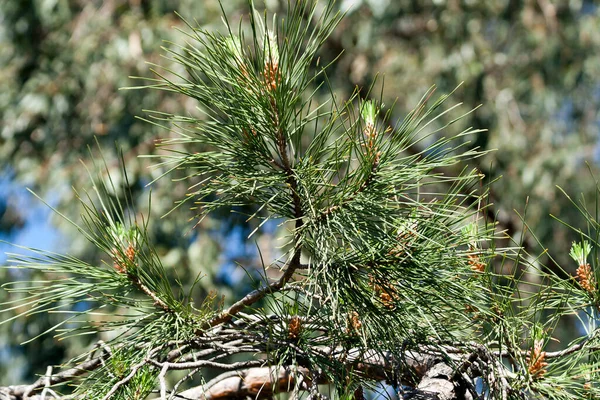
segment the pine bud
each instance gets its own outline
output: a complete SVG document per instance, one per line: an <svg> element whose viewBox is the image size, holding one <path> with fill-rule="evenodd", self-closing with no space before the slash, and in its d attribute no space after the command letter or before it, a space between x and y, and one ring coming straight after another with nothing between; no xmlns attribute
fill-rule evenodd
<svg viewBox="0 0 600 400"><path fill-rule="evenodd" d="M136 250L134 246L130 243L125 250L123 254L125 255L126 259L123 259L120 253L113 249L113 258L114 262L113 267L115 269L120 273L123 274L127 273L128 267L128 262L133 263L135 259L136 254Z"/></svg>
<svg viewBox="0 0 600 400"><path fill-rule="evenodd" d="M418 236L417 231L419 225L417 220L413 218L407 218L399 227L397 231L397 242L395 246L390 249L389 254L395 256L400 256L404 254L411 246L414 241Z"/></svg>
<svg viewBox="0 0 600 400"><path fill-rule="evenodd" d="M348 318L349 326L346 331L351 334L355 335L359 333L362 326L362 322L360 321L359 314L355 311L351 311L349 314L349 320Z"/></svg>
<svg viewBox="0 0 600 400"><path fill-rule="evenodd" d="M366 146L368 150L373 150L375 147L375 143L377 135L375 128L375 121L377 113L377 109L373 101L366 101L363 105L361 111L361 115L365 125L363 132L366 142Z"/></svg>
<svg viewBox="0 0 600 400"><path fill-rule="evenodd" d="M291 339L298 339L299 336L302 328L302 324L301 319L297 316L293 316L290 320L288 324L288 337Z"/></svg>
<svg viewBox="0 0 600 400"><path fill-rule="evenodd" d="M547 371L545 368L548 364L545 360L546 352L542 351L543 345L543 340L535 340L534 345L527 359L528 365L528 372L534 379L538 379L542 378Z"/></svg>
<svg viewBox="0 0 600 400"><path fill-rule="evenodd" d="M126 272L126 266L121 263L117 262L116 261L113 265L113 268L118 272L121 274L125 274Z"/></svg>
<svg viewBox="0 0 600 400"><path fill-rule="evenodd" d="M591 245L586 240L581 243L573 243L569 254L579 265L576 271L577 279L581 287L589 293L594 294L596 290L596 284L593 271L589 263L587 263L587 257L591 251Z"/></svg>
<svg viewBox="0 0 600 400"><path fill-rule="evenodd" d="M467 253L468 263L472 271L477 272L484 272L485 270L486 264L481 261L479 254L477 254L479 247L479 241L478 226L476 222L472 222L462 227L461 231L463 236L468 240L468 244L469 254Z"/></svg>
<svg viewBox="0 0 600 400"><path fill-rule="evenodd" d="M277 89L279 78L279 55L277 41L275 34L269 30L266 36L265 60L264 71L264 76L267 86L271 91L275 91Z"/></svg>
<svg viewBox="0 0 600 400"><path fill-rule="evenodd" d="M133 245L131 244L129 244L125 252L126 257L132 262L134 261L136 253L136 251Z"/></svg>
<svg viewBox="0 0 600 400"><path fill-rule="evenodd" d="M592 270L589 263L584 265L580 265L576 270L577 278L581 287L589 293L592 294L595 292L595 281Z"/></svg>
<svg viewBox="0 0 600 400"><path fill-rule="evenodd" d="M383 285L378 283L373 276L370 276L370 282L376 295L383 306L388 309L393 309L395 305L395 301L399 298L396 290L392 285L388 283Z"/></svg>
<svg viewBox="0 0 600 400"><path fill-rule="evenodd" d="M469 254L467 255L468 259L468 264L469 264L472 271L481 273L485 272L485 267L486 267L485 263L481 262L479 255L475 254Z"/></svg>

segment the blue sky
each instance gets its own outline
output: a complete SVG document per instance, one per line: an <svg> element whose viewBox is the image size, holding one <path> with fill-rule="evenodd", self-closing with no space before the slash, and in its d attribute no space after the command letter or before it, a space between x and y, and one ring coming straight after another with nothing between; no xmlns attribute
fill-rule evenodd
<svg viewBox="0 0 600 400"><path fill-rule="evenodd" d="M44 250L57 250L60 238L58 232L51 224L52 210L29 192L25 187L20 185L13 181L11 173L4 172L0 174L0 201L13 206L21 215L24 221L24 225L20 228L15 229L11 234L0 232L0 265L6 264L7 259L6 252L24 253L25 250L8 244L11 243L20 246L31 247Z"/></svg>

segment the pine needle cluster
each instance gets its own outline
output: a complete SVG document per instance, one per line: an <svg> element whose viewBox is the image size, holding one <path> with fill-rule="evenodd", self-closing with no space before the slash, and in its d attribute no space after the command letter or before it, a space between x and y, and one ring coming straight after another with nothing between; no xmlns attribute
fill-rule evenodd
<svg viewBox="0 0 600 400"><path fill-rule="evenodd" d="M391 111L370 89L357 90L347 101L339 102L328 85L327 66L318 65L319 49L342 17L334 3L300 0L289 4L287 15L271 19L249 2L250 14L235 30L224 15L225 31L216 34L188 23L183 46L165 48L178 70L155 67L156 78L142 89L181 93L198 101L198 116L180 116L150 110L146 121L166 127L172 134L158 143L168 152L156 164L166 172L183 171L190 190L174 207L188 206L197 211L198 221L218 210L248 210L247 221L256 225L253 235L268 221L276 221L283 229L283 256L264 262L265 277L257 289L226 305L213 294L197 305L181 285L170 281L148 236L148 223L112 194L118 189L102 164L93 167L93 193L80 196L85 212L77 229L106 256L95 266L72 257L43 252L31 257L13 255L13 267L39 270L49 275L48 281L6 284L4 289L21 296L4 309L26 309L20 316L56 311L70 316L52 330L60 337L103 331L113 332L112 340L71 361L86 370L52 382L73 384L77 398L112 399L177 398L217 398L225 382L240 382L238 396L263 398L279 392L307 393L312 398L319 397L319 385L328 384L339 398L363 398L365 390L385 382L401 396L432 394L426 380L446 376L453 398L520 399L535 396L569 400L598 394L593 382L599 366L596 327L565 350L552 353L544 349L560 317L584 309L597 317L596 269L585 260L592 248L586 241L571 251L579 266L575 281L547 273L517 248L497 248L494 223L481 216L486 197L484 177L467 163L485 154L468 143L479 130L452 131L458 106L447 106L449 95L438 96L432 88L403 120L392 122ZM521 264L541 275L545 284L525 294ZM224 375L187 392L181 389L190 379L205 376L216 369ZM33 384L9 393L28 396L44 386ZM315 93L330 92L330 102L318 105ZM185 371L185 377L172 380L175 371ZM458 176L446 172L461 166Z"/></svg>

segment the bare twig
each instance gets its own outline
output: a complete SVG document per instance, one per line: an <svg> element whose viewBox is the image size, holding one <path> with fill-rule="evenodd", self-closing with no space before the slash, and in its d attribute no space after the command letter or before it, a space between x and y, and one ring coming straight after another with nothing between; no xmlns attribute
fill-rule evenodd
<svg viewBox="0 0 600 400"><path fill-rule="evenodd" d="M166 362L162 363L152 359L147 359L143 362L145 363L153 365L162 369L166 366L167 370L185 370L203 367L227 370L238 370L244 368L249 368L261 366L265 362L260 360L253 360L234 363L222 363L206 360L201 360L189 362Z"/></svg>
<svg viewBox="0 0 600 400"><path fill-rule="evenodd" d="M173 388L171 395L169 396L169 400L173 399L177 394L177 391L182 383L194 376L200 369L201 368L195 368L197 369L193 369L177 382L176 383Z"/></svg>
<svg viewBox="0 0 600 400"><path fill-rule="evenodd" d="M168 367L169 367L167 363L165 363L162 368L160 373L158 377L160 384L160 388L161 400L165 400L167 399L166 394L167 391L166 386L166 375L169 369Z"/></svg>
<svg viewBox="0 0 600 400"><path fill-rule="evenodd" d="M46 370L45 378L46 382L45 383L44 388L41 394L42 400L45 400L48 393L50 393L54 398L58 398L58 397L50 387L51 383L50 382L50 377L51 379L53 369L52 366L48 366Z"/></svg>
<svg viewBox="0 0 600 400"><path fill-rule="evenodd" d="M154 304L162 309L166 312L173 313L171 312L175 312L149 288L134 274L128 273L127 275L132 282L144 293L153 300Z"/></svg>

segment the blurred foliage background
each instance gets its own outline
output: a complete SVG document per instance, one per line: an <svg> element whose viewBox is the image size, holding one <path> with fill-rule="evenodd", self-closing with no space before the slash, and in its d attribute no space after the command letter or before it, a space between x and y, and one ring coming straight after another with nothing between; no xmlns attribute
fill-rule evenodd
<svg viewBox="0 0 600 400"><path fill-rule="evenodd" d="M216 0L12 0L0 2L0 239L73 254L95 262L96 252L78 233L23 189L28 186L50 204L76 220L79 213L71 186L82 192L90 180L80 160L90 160L90 151L97 156L96 138L115 178L120 168L115 143L122 149L129 182L123 188L132 191L137 211L152 215L152 236L173 278L190 283L201 273L204 290L217 286L228 297L247 291L252 281L237 264L261 266L255 245L243 243L251 230L236 213L219 214L195 226L192 212L183 209L160 220L186 192L187 184L162 180L152 186L152 209L148 210L149 183L165 171L150 167L156 161L138 155L156 155L155 140L170 133L135 118L148 109L181 114L194 113L194 100L151 90L118 90L145 83L130 76L152 76L150 63L169 65L160 46L171 48L185 39L176 28L185 28L175 12L209 29L223 29L220 6ZM432 84L441 92L451 91L463 82L453 99L470 107L482 106L459 123L489 130L470 145L497 150L479 161L477 167L493 181L490 213L519 241L523 225L514 210L523 211L528 200L527 220L546 247L571 274L577 266L568 261L568 251L575 234L548 216L554 215L578 227L583 220L556 185L575 197L582 193L593 200L600 150L598 146L600 91L600 11L595 2L579 0L346 0L337 2L348 14L321 52L321 66L341 55L327 74L338 99L346 100L357 86L365 93L379 73L372 96L382 95L387 106L397 101L392 118L401 119ZM18 345L62 320L63 316L50 314L0 325L0 386L30 381L35 374L44 373L46 366L72 358L98 338L82 337L62 343L49 335L23 346ZM268 261L278 251L272 239L277 225L265 227L255 239ZM223 5L230 22L238 20L248 11L244 0L226 0ZM0 281L17 280L22 272L1 269ZM271 12L281 11L287 1L267 0L265 6ZM2 251L15 251L4 244Z"/></svg>

